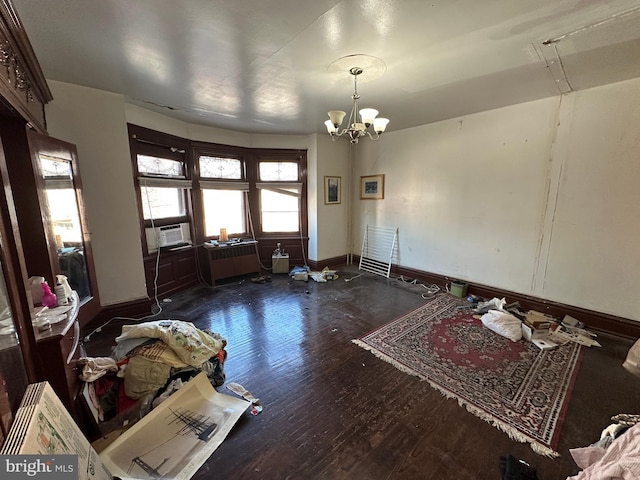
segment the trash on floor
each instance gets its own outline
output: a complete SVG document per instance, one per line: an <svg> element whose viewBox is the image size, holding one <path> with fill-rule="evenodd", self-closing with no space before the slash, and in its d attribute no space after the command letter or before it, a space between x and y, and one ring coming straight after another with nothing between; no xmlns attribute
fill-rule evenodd
<svg viewBox="0 0 640 480"><path fill-rule="evenodd" d="M234 382L230 382L225 386L234 393L242 397L246 400L254 404L259 404L259 399L255 397L241 385Z"/></svg>
<svg viewBox="0 0 640 480"><path fill-rule="evenodd" d="M270 275L263 275L261 276L255 277L251 279L251 282L256 283L260 283L262 284L273 281Z"/></svg>
<svg viewBox="0 0 640 480"><path fill-rule="evenodd" d="M548 338L552 341L562 344L569 342L574 342L589 347L595 346L600 347L602 346L594 339L598 336L596 334L587 330L575 327L568 326L562 323L550 332Z"/></svg>
<svg viewBox="0 0 640 480"><path fill-rule="evenodd" d="M505 298L499 299L496 297L488 301L478 303L475 310L475 313L482 314L486 313L490 310L497 310L501 311L506 303Z"/></svg>
<svg viewBox="0 0 640 480"><path fill-rule="evenodd" d="M257 415L263 411L263 407L260 403L258 398L255 397L241 385L234 382L230 382L225 386L234 393L240 396L252 404L251 413L253 416Z"/></svg>
<svg viewBox="0 0 640 480"><path fill-rule="evenodd" d="M322 271L311 271L308 266L302 267L296 266L289 272L289 276L295 280L308 281L310 278L317 282L321 283L326 282L330 280L335 280L339 278L336 270L332 270L328 267L324 267Z"/></svg>
<svg viewBox="0 0 640 480"><path fill-rule="evenodd" d="M309 271L310 271L309 267L305 266L304 267L296 266L291 269L289 273L289 276L295 280L307 281L308 279Z"/></svg>
<svg viewBox="0 0 640 480"><path fill-rule="evenodd" d="M317 282L326 282L329 280L334 280L338 279L338 275L336 274L336 270L331 270L326 266L322 271L318 272L319 271L310 272L309 275L311 278Z"/></svg>

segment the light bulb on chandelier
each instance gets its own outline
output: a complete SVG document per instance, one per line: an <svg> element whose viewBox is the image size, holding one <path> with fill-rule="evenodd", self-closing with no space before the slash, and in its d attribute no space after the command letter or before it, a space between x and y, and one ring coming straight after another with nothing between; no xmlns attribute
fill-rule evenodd
<svg viewBox="0 0 640 480"><path fill-rule="evenodd" d="M342 130L339 129L347 113L339 110L333 110L328 112L329 118L325 123L328 132L334 141L338 137L346 135L350 138L350 142L354 144L362 137L366 135L375 141L384 132L389 121L387 118L377 118L378 110L371 108L365 108L358 110L358 101L360 97L357 90L357 76L363 73L363 69L359 67L352 67L349 71L354 77L354 93L352 96L353 104L348 121L348 126ZM360 121L358 121L358 113L360 116ZM368 129L372 127L373 133Z"/></svg>

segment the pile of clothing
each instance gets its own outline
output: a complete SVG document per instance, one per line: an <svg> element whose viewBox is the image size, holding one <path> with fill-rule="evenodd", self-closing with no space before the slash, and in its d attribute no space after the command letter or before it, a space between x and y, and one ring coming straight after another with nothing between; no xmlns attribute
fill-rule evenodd
<svg viewBox="0 0 640 480"><path fill-rule="evenodd" d="M171 320L159 320L135 325L123 325L121 335L116 338L116 345L110 357L82 358L79 361L83 368L80 378L87 383L90 400L98 422L106 422L134 409L139 419L189 380L201 372L205 372L214 388L220 386L225 382L224 364L227 354L225 349L226 341L219 333L198 329L190 322Z"/></svg>
<svg viewBox="0 0 640 480"><path fill-rule="evenodd" d="M640 476L640 415L634 414L620 414L611 417L612 423L601 432L600 440L586 447L570 449L570 453L578 466L583 469L580 473L566 480L599 480L604 479L637 480Z"/></svg>

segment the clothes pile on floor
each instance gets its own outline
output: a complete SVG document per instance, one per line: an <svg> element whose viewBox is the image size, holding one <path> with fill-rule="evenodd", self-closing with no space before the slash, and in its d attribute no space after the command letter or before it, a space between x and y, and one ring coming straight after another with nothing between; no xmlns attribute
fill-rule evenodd
<svg viewBox="0 0 640 480"><path fill-rule="evenodd" d="M214 387L220 386L225 382L224 368L226 340L218 333L198 329L190 322L171 320L161 320L124 326L110 357L88 358L79 359L83 369L80 378L86 382L91 405L98 422L107 422L127 412L135 411L135 417L141 418L189 380L204 371Z"/></svg>
<svg viewBox="0 0 640 480"><path fill-rule="evenodd" d="M578 466L583 469L579 474L568 478L567 480L597 480L606 479L637 480L640 476L640 415L632 414L620 414L611 418L613 423L603 430L600 440L587 447L570 449L570 453Z"/></svg>

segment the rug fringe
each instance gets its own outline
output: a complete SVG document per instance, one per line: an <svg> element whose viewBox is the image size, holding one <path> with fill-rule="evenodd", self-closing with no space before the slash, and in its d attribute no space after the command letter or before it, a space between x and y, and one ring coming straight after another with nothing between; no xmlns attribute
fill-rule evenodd
<svg viewBox="0 0 640 480"><path fill-rule="evenodd" d="M552 449L528 437L512 427L496 419L482 410L475 407L441 386L397 361L393 359L366 343L358 339L355 339L351 342L372 353L377 357L386 362L389 363L402 372L415 376L425 381L433 388L447 398L456 399L459 405L465 407L467 411L485 421L501 431L507 434L509 438L520 443L528 443L535 453L552 458L556 458L561 455Z"/></svg>

